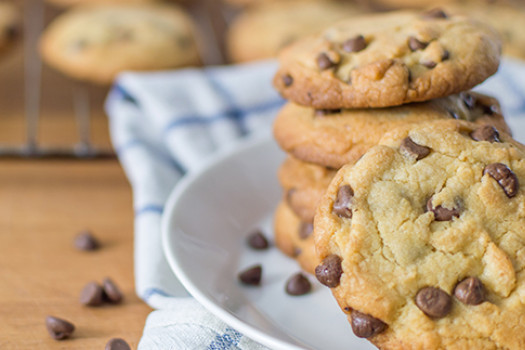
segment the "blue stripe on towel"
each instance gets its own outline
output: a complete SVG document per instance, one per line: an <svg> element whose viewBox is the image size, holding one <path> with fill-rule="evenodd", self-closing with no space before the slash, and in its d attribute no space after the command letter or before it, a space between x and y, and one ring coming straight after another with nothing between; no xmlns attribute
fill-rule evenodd
<svg viewBox="0 0 525 350"><path fill-rule="evenodd" d="M207 350L234 350L239 349L237 346L243 336L242 334L232 328L227 327L225 333L221 335L217 335L207 348Z"/></svg>
<svg viewBox="0 0 525 350"><path fill-rule="evenodd" d="M139 139L133 139L123 143L125 144L115 146L116 153L117 153L120 159L127 150L137 147L147 149L148 153L150 154L163 163L168 165L182 174L186 173L186 169L180 164L172 157L165 155L146 142Z"/></svg>
<svg viewBox="0 0 525 350"><path fill-rule="evenodd" d="M159 295L165 297L171 297L173 296L169 294L162 290L158 288L148 288L143 294L141 298L145 301L147 302L151 297L155 295Z"/></svg>
<svg viewBox="0 0 525 350"><path fill-rule="evenodd" d="M162 215L162 214L164 210L164 206L161 205L149 204L136 209L135 212L135 217L139 216L146 213L153 213L157 214Z"/></svg>

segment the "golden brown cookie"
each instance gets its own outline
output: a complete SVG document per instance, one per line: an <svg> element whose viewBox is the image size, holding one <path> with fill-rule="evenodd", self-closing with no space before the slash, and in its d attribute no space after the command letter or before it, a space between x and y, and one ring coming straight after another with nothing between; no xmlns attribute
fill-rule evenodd
<svg viewBox="0 0 525 350"><path fill-rule="evenodd" d="M196 44L192 19L181 9L174 5L151 4L147 5L115 5L103 6L81 6L67 12L59 17L47 28L42 37L40 49L45 61L55 68L75 78L103 84L110 84L117 74L123 71L138 71L170 69L199 63L199 55Z"/></svg>
<svg viewBox="0 0 525 350"><path fill-rule="evenodd" d="M320 205L315 220L315 245L321 263L316 269L316 275L321 282L330 287L340 306L347 315L356 335L367 338L382 350L500 349L521 350L525 344L525 196L525 147L491 126L480 126L466 122L449 120L424 123L398 128L387 135L352 167L344 167L336 175Z"/></svg>
<svg viewBox="0 0 525 350"><path fill-rule="evenodd" d="M280 111L274 123L274 135L281 148L300 160L338 169L345 164L357 161L370 147L374 146L385 133L396 127L411 123L427 122L432 120L452 118L471 121L481 124L490 124L505 132L510 132L501 113L498 101L494 98L474 92L466 92L459 94L426 102L381 109L318 110L289 103Z"/></svg>
<svg viewBox="0 0 525 350"><path fill-rule="evenodd" d="M295 214L303 221L309 223L313 223L315 212L322 196L325 192L331 180L335 174L336 170L310 163L306 163L289 156L281 166L278 172L278 179L285 192L285 201Z"/></svg>
<svg viewBox="0 0 525 350"><path fill-rule="evenodd" d="M61 7L66 7L82 5L95 4L103 5L114 4L139 4L144 3L142 4L157 2L160 0L45 0L49 3Z"/></svg>
<svg viewBox="0 0 525 350"><path fill-rule="evenodd" d="M314 241L312 233L314 224L302 222L294 213L284 201L278 205L275 214L274 221L275 243L278 248L285 254L295 259L304 271L313 274L315 269L319 262L316 255L315 250Z"/></svg>
<svg viewBox="0 0 525 350"><path fill-rule="evenodd" d="M231 24L227 36L228 51L230 59L234 62L242 62L275 57L281 48L306 35L314 34L335 22L344 18L352 17L363 12L361 8L353 4L330 1L315 1L296 0L288 1L273 2L257 4L238 15Z"/></svg>
<svg viewBox="0 0 525 350"><path fill-rule="evenodd" d="M321 34L300 40L283 50L279 56L280 66L274 78L274 86L285 98L302 105L325 109L374 107L387 107L442 97L472 88L496 72L499 64L501 45L498 33L489 26L463 16L450 16L441 11L413 12L406 11L363 16L338 23Z"/></svg>

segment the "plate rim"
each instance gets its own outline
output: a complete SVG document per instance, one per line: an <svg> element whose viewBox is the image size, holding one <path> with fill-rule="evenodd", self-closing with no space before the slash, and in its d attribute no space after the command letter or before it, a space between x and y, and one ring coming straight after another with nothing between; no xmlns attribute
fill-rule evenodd
<svg viewBox="0 0 525 350"><path fill-rule="evenodd" d="M274 337L268 334L256 327L248 324L216 303L205 295L191 282L190 278L179 264L175 254L170 249L172 242L171 233L170 229L175 207L177 206L181 197L191 185L212 168L219 165L222 162L243 153L247 152L251 149L275 142L269 134L255 135L238 141L233 143L224 149L217 152L197 166L195 170L188 172L175 186L170 193L161 218L161 242L163 253L167 261L170 268L175 275L189 294L206 309L223 321L249 338L272 349L295 350L305 350L305 348L299 346Z"/></svg>

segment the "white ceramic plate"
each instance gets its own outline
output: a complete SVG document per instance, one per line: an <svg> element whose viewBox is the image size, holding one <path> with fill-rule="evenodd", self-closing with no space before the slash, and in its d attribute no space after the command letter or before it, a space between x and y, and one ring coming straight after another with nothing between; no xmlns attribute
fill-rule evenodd
<svg viewBox="0 0 525 350"><path fill-rule="evenodd" d="M269 137L244 143L232 152L222 154L197 172L189 175L176 187L168 202L162 222L164 252L173 270L188 291L206 308L227 323L249 337L273 349L295 349L366 350L375 348L366 341L354 336L345 316L339 309L328 288L322 286L312 276L313 291L306 296L293 297L286 294L284 289L286 280L300 269L294 261L284 256L274 247L265 251L254 251L247 247L245 239L254 229L259 228L269 237L273 237L271 216L282 195L276 173L285 156ZM259 262L264 267L261 287L248 287L240 285L237 279L238 271Z"/></svg>

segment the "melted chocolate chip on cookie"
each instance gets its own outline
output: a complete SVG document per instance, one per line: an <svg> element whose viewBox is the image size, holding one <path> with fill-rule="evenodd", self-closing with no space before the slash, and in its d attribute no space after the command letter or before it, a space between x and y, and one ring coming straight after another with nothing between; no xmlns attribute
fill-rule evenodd
<svg viewBox="0 0 525 350"><path fill-rule="evenodd" d="M499 138L499 134L498 130L494 127L490 125L485 125L476 129L470 133L470 136L473 140L478 141L487 141L491 143L496 142L501 142Z"/></svg>
<svg viewBox="0 0 525 350"><path fill-rule="evenodd" d="M419 40L413 36L410 36L408 39L408 45L411 51L415 51L425 49L428 45L428 43L423 42Z"/></svg>
<svg viewBox="0 0 525 350"><path fill-rule="evenodd" d="M357 52L364 50L367 46L367 44L365 38L361 35L357 35L357 36L347 40L342 44L342 49L346 52L350 53Z"/></svg>
<svg viewBox="0 0 525 350"><path fill-rule="evenodd" d="M422 18L427 19L444 19L448 18L448 16L442 9L438 8L434 8L425 12L422 14Z"/></svg>
<svg viewBox="0 0 525 350"><path fill-rule="evenodd" d="M299 229L299 237L303 240L308 238L312 234L314 226L310 223L301 222Z"/></svg>
<svg viewBox="0 0 525 350"><path fill-rule="evenodd" d="M450 221L455 217L459 217L461 212L461 208L458 204L458 206L451 209L448 209L440 205L436 207L433 207L432 202L432 198L430 198L427 203L426 207L427 211L433 212L434 214L435 221Z"/></svg>
<svg viewBox="0 0 525 350"><path fill-rule="evenodd" d="M519 188L519 182L517 177L505 164L499 163L493 163L486 166L483 172L484 175L487 174L497 181L498 183L504 191L507 197L511 198L515 196L518 192Z"/></svg>
<svg viewBox="0 0 525 350"><path fill-rule="evenodd" d="M290 75L287 74L282 77L282 78L284 86L288 87L292 85L293 83L293 77Z"/></svg>
<svg viewBox="0 0 525 350"><path fill-rule="evenodd" d="M369 338L382 332L386 330L387 326L384 322L372 316L353 310L351 314L351 323L352 329L354 333L357 337L364 338Z"/></svg>
<svg viewBox="0 0 525 350"><path fill-rule="evenodd" d="M322 70L325 70L333 67L337 64L335 63L334 63L326 53L322 53L318 55L317 60L318 67Z"/></svg>
<svg viewBox="0 0 525 350"><path fill-rule="evenodd" d="M474 277L467 277L457 285L454 291L454 294L458 300L465 304L470 305L478 305L482 303L486 300L484 287L482 283L478 278Z"/></svg>
<svg viewBox="0 0 525 350"><path fill-rule="evenodd" d="M441 318L449 314L452 308L452 301L450 296L445 292L439 288L433 287L427 287L420 289L416 296L416 304L420 310L424 312L428 316L435 318Z"/></svg>
<svg viewBox="0 0 525 350"><path fill-rule="evenodd" d="M339 188L335 202L334 201L332 212L338 216L344 218L352 218L353 214L351 209L349 207L353 198L354 194L353 190L350 185L344 185Z"/></svg>
<svg viewBox="0 0 525 350"><path fill-rule="evenodd" d="M408 154L409 155L416 158L416 160L420 160L424 158L429 155L431 149L425 146L419 145L413 141L409 136L402 141L401 148L401 150Z"/></svg>
<svg viewBox="0 0 525 350"><path fill-rule="evenodd" d="M343 272L341 264L342 260L338 255L332 254L325 258L322 263L315 268L315 274L320 283L331 288L337 287L339 285L341 276Z"/></svg>

